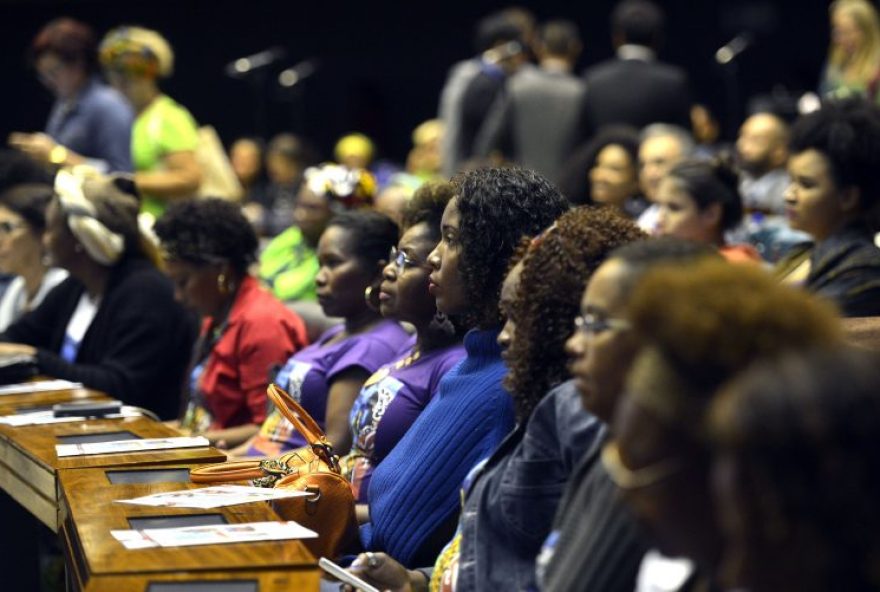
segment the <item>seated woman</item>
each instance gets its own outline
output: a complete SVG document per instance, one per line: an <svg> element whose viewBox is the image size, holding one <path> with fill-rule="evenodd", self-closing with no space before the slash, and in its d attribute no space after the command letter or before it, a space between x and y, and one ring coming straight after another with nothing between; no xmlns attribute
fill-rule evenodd
<svg viewBox="0 0 880 592"><path fill-rule="evenodd" d="M637 285L628 307L627 318L643 346L628 377L627 394L617 410L612 427L616 441L604 447L602 462L661 553L667 556L688 558L694 573L683 589L694 590L697 579L703 585L716 583L722 544L710 491L711 450L707 438L707 411L721 388L757 362L776 359L789 352L818 347L841 345L839 320L829 304L803 292L776 283L763 270L748 266L735 266L722 261L705 261L688 268L669 268L653 271Z"/></svg>
<svg viewBox="0 0 880 592"><path fill-rule="evenodd" d="M576 152L569 160L564 169L559 187L572 203L579 204L594 203L617 208L628 217L636 219L647 206L647 201L640 194L638 171L638 157L639 139L637 130L624 126L610 126L604 128L591 140Z"/></svg>
<svg viewBox="0 0 880 592"><path fill-rule="evenodd" d="M315 280L319 302L325 314L344 318L343 324L329 329L316 342L294 354L279 371L275 381L300 403L324 430L335 451L340 454L347 453L353 441L348 417L353 404L365 381L382 366L393 360L409 336L395 321L382 319L372 296L378 298L378 284L391 247L397 242L398 228L389 218L371 211L345 212L333 218L320 239L317 250L320 267ZM272 409L256 436L232 452L237 456L275 456L285 451L306 445L304 439L277 409Z"/></svg>
<svg viewBox="0 0 880 592"><path fill-rule="evenodd" d="M157 79L170 77L173 71L174 54L169 44L158 32L140 27L124 26L110 31L100 43L99 58L109 83L125 97L136 113L131 133L131 154L135 172L135 182L142 195L141 210L152 221L159 218L171 201L195 196L202 179L202 170L195 156L199 141L196 123L189 111L160 90Z"/></svg>
<svg viewBox="0 0 880 592"><path fill-rule="evenodd" d="M755 367L722 394L712 407L711 422L716 449L713 485L720 524L726 535L722 570L730 587L758 592L781 591L817 592L828 590L868 591L880 588L875 559L880 540L880 516L875 509L880 491L880 458L875 440L880 426L880 368L876 354L838 349L799 353Z"/></svg>
<svg viewBox="0 0 880 592"><path fill-rule="evenodd" d="M635 225L608 208L579 208L562 215L548 231L529 242L503 284L500 305L507 320L498 338L509 371L504 384L512 396L519 421L516 429L490 457L470 473L457 535L436 561L433 581L450 581L458 592L484 587L495 590L524 590L534 583L534 563L574 464L594 443L601 429L598 421L581 407L580 398L569 376L564 345L572 331L571 319L577 314L581 291L592 273L612 250L644 235ZM386 555L374 554L373 561L382 563L382 572L372 570L363 556L359 562L361 573L375 582L378 587L394 589L409 581L413 590L428 588L428 578L418 571L408 572ZM398 579L381 578L392 569ZM542 471L529 470L539 465Z"/></svg>
<svg viewBox="0 0 880 592"><path fill-rule="evenodd" d="M16 186L0 195L0 272L16 276L0 298L0 331L4 330L25 313L37 307L54 287L67 277L66 271L48 265L44 252L43 239L46 227L46 209L54 195L51 185L27 184Z"/></svg>
<svg viewBox="0 0 880 592"><path fill-rule="evenodd" d="M758 262L762 259L756 249L747 244L727 245L725 239L725 233L739 225L743 214L742 200L738 188L738 177L736 172L719 159L711 162L691 160L682 162L674 166L661 180L654 202L658 207L657 234L703 243L716 247L727 260L734 262L749 261Z"/></svg>
<svg viewBox="0 0 880 592"><path fill-rule="evenodd" d="M267 399L266 390L272 368L280 365L306 344L305 328L301 320L258 284L258 280L248 273L248 267L254 262L257 243L255 232L236 204L218 199L185 201L171 206L154 227L166 259L166 273L174 283L178 299L203 318L201 334L196 344L187 385L187 406L179 426L185 430L202 435L222 447L235 447L255 434L266 415Z"/></svg>
<svg viewBox="0 0 880 592"><path fill-rule="evenodd" d="M775 273L783 281L797 284L834 302L846 317L880 316L880 251L874 243L873 215L880 196L880 114L878 108L858 99L844 101L827 103L820 110L800 118L792 128L789 146L790 154L788 169L792 182L785 196L790 227L811 234L815 242L795 249L778 263Z"/></svg>
<svg viewBox="0 0 880 592"><path fill-rule="evenodd" d="M150 409L165 420L177 415L180 390L196 332L191 318L175 300L171 283L155 266L155 248L140 232L137 221L138 203L136 198L118 188L115 182L105 179L81 179L63 170L56 177L56 196L47 209L46 244L54 264L68 271L70 276L55 288L39 306L8 327L0 336L0 355L19 353L34 356L39 373L52 377L82 382L85 386L102 391L127 403Z"/></svg>
<svg viewBox="0 0 880 592"><path fill-rule="evenodd" d="M446 207L441 224L441 240L428 259L433 268L429 286L441 313L468 319L475 328L465 336L466 358L445 376L436 395L391 452L374 471L368 494L370 522L362 527L361 538L366 549L386 552L408 567L432 564L454 531L460 504L459 490L466 475L477 462L488 457L514 425L514 403L501 384L505 371L497 338L500 327L498 295L510 257L522 237L537 234L568 208L566 200L541 175L521 169L483 169L467 172L454 179L456 195Z"/></svg>
<svg viewBox="0 0 880 592"><path fill-rule="evenodd" d="M365 383L349 414L354 444L351 453L343 459L343 469L349 477L358 503L366 505L368 487L373 471L396 444L436 393L439 381L465 354L461 344L462 332L451 321L437 312L433 296L428 291L430 267L426 258L439 241L441 216L455 189L450 183L430 181L418 190L403 213L402 234L385 267L379 291L380 312L384 318L410 323L416 332L394 360L378 369Z"/></svg>
<svg viewBox="0 0 880 592"><path fill-rule="evenodd" d="M281 301L316 300L314 280L319 268L315 252L319 239L333 216L343 211L369 205L375 193L375 182L370 174L361 170L352 170L342 166L330 163L307 169L293 211L294 225L277 236L268 244L260 256L259 277Z"/></svg>

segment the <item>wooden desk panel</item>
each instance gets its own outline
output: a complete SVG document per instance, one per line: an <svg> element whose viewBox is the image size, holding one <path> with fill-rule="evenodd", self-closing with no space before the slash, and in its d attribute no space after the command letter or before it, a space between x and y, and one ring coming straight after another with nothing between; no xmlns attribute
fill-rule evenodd
<svg viewBox="0 0 880 592"><path fill-rule="evenodd" d="M56 481L57 470L64 469L117 466L122 467L160 465L185 462L202 463L225 461L225 454L212 447L192 448L58 458L55 451L59 436L92 434L121 431L129 431L142 438L158 438L178 435L175 430L148 418L132 418L91 420L80 422L20 427L0 426L0 486L52 530L57 531L60 525L58 514L58 491Z"/></svg>
<svg viewBox="0 0 880 592"><path fill-rule="evenodd" d="M220 514L230 523L275 520L280 519L266 501L215 509L161 508L114 503L118 499L127 499L155 493L205 487L191 483L111 484L106 475L107 467L59 471L60 505L64 518L62 531L69 574L82 590L146 590L146 581L195 581L219 579L254 579L253 574L259 574L260 591L285 590L317 590L319 576L315 560L300 541L281 541L240 544L128 550L110 534L111 530L131 528L127 519L135 517L180 516L200 514ZM197 466L193 464L169 465L162 468Z"/></svg>
<svg viewBox="0 0 880 592"><path fill-rule="evenodd" d="M233 579L239 581L257 581L259 592L306 592L319 590L320 580L320 575L317 571L257 572L243 571L233 573L216 573L208 572L196 574L155 574L148 577L142 576L111 576L90 581L84 591L89 592L147 592L150 583L167 582L189 582L226 581Z"/></svg>
<svg viewBox="0 0 880 592"><path fill-rule="evenodd" d="M0 415L11 415L25 408L48 406L58 403L64 403L89 400L108 400L112 398L101 392L89 389L75 389L51 391L25 394L0 396Z"/></svg>

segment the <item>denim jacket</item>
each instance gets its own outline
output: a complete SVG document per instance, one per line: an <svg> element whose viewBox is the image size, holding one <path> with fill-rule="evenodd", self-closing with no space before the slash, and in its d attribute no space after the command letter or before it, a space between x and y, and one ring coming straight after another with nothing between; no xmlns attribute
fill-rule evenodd
<svg viewBox="0 0 880 592"><path fill-rule="evenodd" d="M527 589L533 585L535 559L551 527L557 507L571 472L578 461L599 435L602 424L582 408L579 393L570 381L555 388L537 406L525 426L520 425L505 439L488 461L468 492L460 520L461 542L456 591L501 590L513 592Z"/></svg>

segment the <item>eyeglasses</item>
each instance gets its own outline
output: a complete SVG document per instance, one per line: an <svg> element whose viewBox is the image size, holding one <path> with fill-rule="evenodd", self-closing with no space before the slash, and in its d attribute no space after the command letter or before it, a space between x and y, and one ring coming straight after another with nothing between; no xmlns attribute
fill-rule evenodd
<svg viewBox="0 0 880 592"><path fill-rule="evenodd" d="M19 228L23 227L23 224L11 221L0 221L0 237L4 237L10 234Z"/></svg>
<svg viewBox="0 0 880 592"><path fill-rule="evenodd" d="M642 468L634 470L627 468L621 460L619 447L616 442L610 442L603 447L601 454L601 461L611 480L617 487L623 490L632 490L644 488L662 482L682 470L685 466L683 461L679 458L668 458Z"/></svg>
<svg viewBox="0 0 880 592"><path fill-rule="evenodd" d="M597 334L610 330L627 330L631 328L631 325L627 320L609 317L603 317L590 313L586 313L577 316L574 320L575 330L582 333Z"/></svg>
<svg viewBox="0 0 880 592"><path fill-rule="evenodd" d="M402 273L407 268L420 268L430 270L431 266L426 263L420 263L406 255L406 253L397 249L397 247L392 246L389 255L389 262L393 262L396 267L397 273Z"/></svg>

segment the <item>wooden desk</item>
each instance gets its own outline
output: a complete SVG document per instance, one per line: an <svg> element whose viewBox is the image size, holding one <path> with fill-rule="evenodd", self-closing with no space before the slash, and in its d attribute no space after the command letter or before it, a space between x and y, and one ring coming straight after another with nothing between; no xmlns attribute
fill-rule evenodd
<svg viewBox="0 0 880 592"><path fill-rule="evenodd" d="M179 435L173 429L147 418L132 418L91 420L87 421L23 427L0 426L0 486L14 499L53 531L57 532L61 523L58 510L57 470L62 469L117 466L153 465L187 462L198 463L219 462L225 460L225 454L212 447L194 448L57 458L55 448L59 436L92 434L127 431L141 438L156 438Z"/></svg>
<svg viewBox="0 0 880 592"><path fill-rule="evenodd" d="M113 503L117 499L127 499L155 493L204 487L196 484L179 482L124 484L110 484L107 467L59 471L60 505L64 519L61 532L69 581L72 589L96 592L123 590L146 591L150 582L198 582L218 580L256 581L260 592L318 590L320 575L314 558L299 540L239 544L129 550L111 536L110 530L131 528L128 518L206 514L220 514L230 523L275 520L280 519L265 501L209 510L176 508L161 508ZM188 468L195 465L190 464L177 466Z"/></svg>
<svg viewBox="0 0 880 592"><path fill-rule="evenodd" d="M0 396L0 415L10 415L31 408L47 407L55 404L89 400L110 400L111 398L102 392L83 388L60 390L24 394L6 395Z"/></svg>

